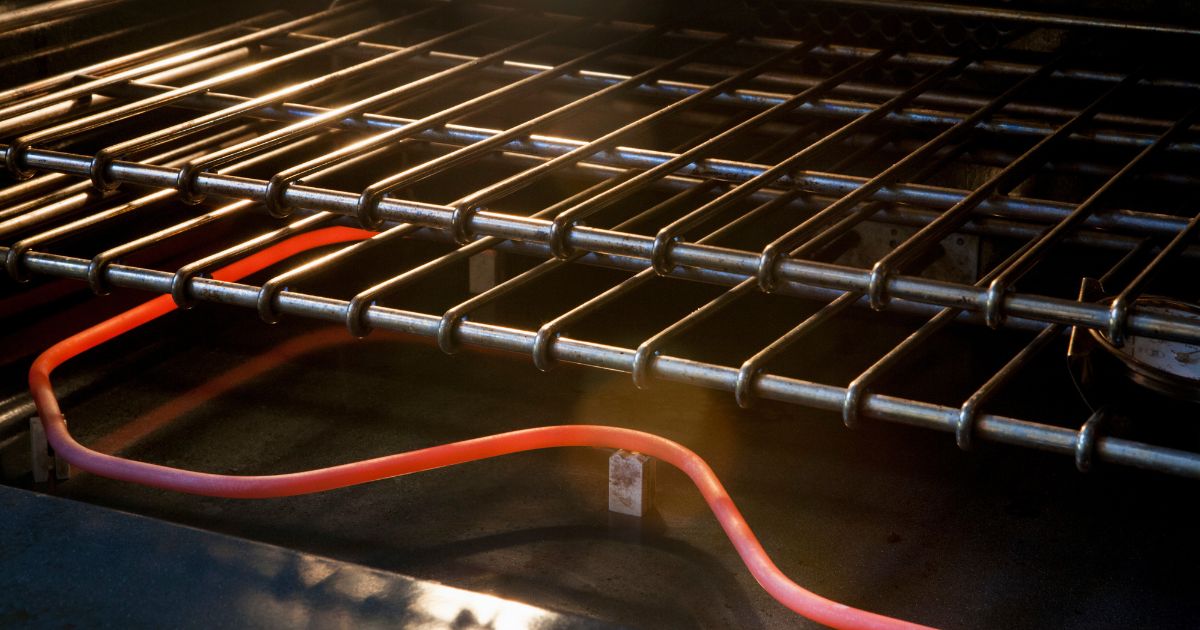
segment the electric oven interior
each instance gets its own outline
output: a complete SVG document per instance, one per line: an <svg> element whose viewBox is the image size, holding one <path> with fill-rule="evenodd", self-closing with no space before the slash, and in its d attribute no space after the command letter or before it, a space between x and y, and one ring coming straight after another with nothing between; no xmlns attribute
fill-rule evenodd
<svg viewBox="0 0 1200 630"><path fill-rule="evenodd" d="M0 2L0 470L0 624L24 626L797 627L1195 627L1196 596L1175 570L1198 559L1187 497L1200 474L1200 209L1200 77L1192 58L1200 33L1194 9L1162 3L889 3L870 0L615 3L491 1L161 3L143 0Z"/></svg>

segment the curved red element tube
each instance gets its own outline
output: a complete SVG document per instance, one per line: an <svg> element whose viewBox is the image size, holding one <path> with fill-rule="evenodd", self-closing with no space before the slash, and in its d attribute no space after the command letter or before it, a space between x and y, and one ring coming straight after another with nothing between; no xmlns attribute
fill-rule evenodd
<svg viewBox="0 0 1200 630"><path fill-rule="evenodd" d="M792 581L772 562L711 468L696 454L678 443L654 435L629 429L587 425L548 426L499 434L326 468L286 474L259 476L236 476L189 471L115 457L84 447L71 436L50 384L50 373L68 359L175 309L171 296L162 296L57 343L38 357L31 368L28 381L49 441L56 454L80 469L102 476L191 494L235 498L271 498L313 493L458 464L531 450L579 446L622 449L648 454L680 469L693 481L752 575L769 594L792 610L808 618L833 627L852 629L914 629L922 626L854 608L820 597ZM294 237L213 273L215 279L233 281L312 247L364 238L372 233L348 228L328 228Z"/></svg>

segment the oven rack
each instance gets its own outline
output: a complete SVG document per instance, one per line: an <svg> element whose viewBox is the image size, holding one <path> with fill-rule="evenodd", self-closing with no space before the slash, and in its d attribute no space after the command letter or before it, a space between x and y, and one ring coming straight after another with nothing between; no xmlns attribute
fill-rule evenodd
<svg viewBox="0 0 1200 630"><path fill-rule="evenodd" d="M0 94L1 155L11 172L26 180L0 192L0 255L15 280L39 274L87 281L98 294L118 286L172 295L182 306L209 300L256 309L267 322L291 314L344 323L356 336L380 328L434 337L448 353L468 343L529 354L542 370L562 361L630 372L641 387L653 376L732 392L744 407L758 397L840 412L851 427L863 416L953 432L964 449L977 437L1070 455L1085 470L1093 459L1200 477L1200 454L1101 434L1102 411L1081 422L1037 422L983 412L987 402L1068 326L1100 330L1117 342L1129 336L1200 342L1200 321L1133 307L1164 268L1195 263L1196 217L1106 204L1113 190L1129 184L1195 186L1190 174L1159 159L1195 154L1196 80L1157 74L1147 60L1134 59L1118 70L1097 67L1077 50L1014 60L998 50L965 50L958 56L833 43L820 33L798 40L758 38L485 6L415 5L379 17L370 3L356 2L297 17L266 15L189 40L206 46L148 56L134 65L103 63ZM872 392L870 387L921 344L956 318L1037 331L1035 338L958 408ZM847 308L859 305L928 315L929 321L844 388L766 372L767 363ZM739 365L720 365L663 353L664 347L708 316L759 291L823 300L827 305ZM733 288L631 349L569 337L570 325L660 277L724 285ZM473 321L468 316L501 296L575 263L604 265L634 272L627 280L532 330ZM547 261L442 313L386 307L388 293L491 248L540 256ZM211 280L203 272L288 236L349 218L380 233L255 285ZM288 286L372 248L394 246L409 238L451 240L459 247L345 300L288 290ZM1113 252L1120 272L1133 278L1106 304L1014 290L1014 284L1064 245ZM279 227L170 271L121 264L126 256L242 214L264 211L279 219ZM974 284L927 277L910 266L944 238L959 233L1011 236L1026 242ZM85 257L56 253L51 246L174 199L198 204L197 216ZM917 231L869 268L818 260L823 250L864 221L913 226ZM522 165L517 173L447 204L396 196L413 184L483 160ZM536 132L606 100L645 99L658 105L638 119L588 141ZM438 155L356 191L320 186L310 181L385 158L397 146L437 146ZM454 122L550 86L585 95L503 130ZM1024 149L979 149L977 159L1004 162L982 186L959 188L926 182L931 174L990 137L1025 140ZM1010 194L1030 173L1050 169L1086 172L1103 179L1094 192L1075 202ZM597 183L557 204L516 213L492 208L499 201L546 178L570 175ZM715 129L672 150L625 147L622 141L674 115ZM259 96L220 90L289 66L337 56L335 69ZM349 105L322 103L330 87L401 67L428 74L372 92ZM779 210L808 217L755 250L713 244ZM502 85L422 116L405 117L393 109L475 77ZM722 147L758 129L782 130L766 150L791 154L775 162L723 156ZM554 64L521 61L521 55L542 46L601 34L608 42ZM103 136L115 124L169 108L203 113L173 126ZM397 45L372 41L373 36L447 15L458 21L417 43ZM673 196L614 226L607 216L630 193L654 189ZM897 162L867 177L842 168L891 143L908 148ZM1127 112L1134 93L1166 90L1180 99L1172 114ZM1073 106L1039 103L1033 87L1047 84L1088 88L1091 99ZM1047 165L1063 145L1123 151L1124 159ZM308 159L293 158L322 138L349 133L362 140ZM441 49L484 33L502 41L478 56ZM897 66L916 75L908 86L871 83L870 72ZM989 94L957 94L950 86L967 75L985 77ZM234 174L282 156L290 166L267 175ZM812 57L830 72L813 77L795 69L795 62ZM496 28L538 25L525 39L504 40ZM588 66L613 61L641 66L629 75ZM655 215L666 223L649 235L631 226ZM839 145L850 152L831 167L822 152ZM127 200L121 183L155 189ZM684 70L713 80L707 84L672 78ZM646 51L671 50L683 51L647 62ZM724 223L708 236L692 236L719 219ZM101 150L75 151L100 136ZM237 200L214 208L209 198ZM724 58L755 60L729 67Z"/></svg>

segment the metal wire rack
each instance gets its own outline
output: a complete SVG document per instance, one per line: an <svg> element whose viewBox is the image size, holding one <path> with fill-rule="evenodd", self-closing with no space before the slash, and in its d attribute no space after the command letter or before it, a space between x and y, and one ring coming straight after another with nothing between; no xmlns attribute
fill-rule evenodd
<svg viewBox="0 0 1200 630"><path fill-rule="evenodd" d="M527 353L541 370L561 361L630 372L639 388L659 377L729 391L743 407L763 398L840 412L848 426L870 417L952 432L963 449L979 438L1067 454L1084 470L1094 459L1200 478L1200 453L1107 432L1105 408L1079 417L1016 417L988 411L1069 331L1097 330L1115 347L1134 337L1200 344L1200 318L1139 303L1149 292L1186 302L1197 298L1186 279L1195 271L1200 214L1187 203L1194 195L1200 77L1154 59L1154 50L1108 57L1094 55L1095 31L1058 24L1049 45L1024 26L997 28L985 47L955 39L954 53L924 51L905 38L845 43L829 25L796 20L795 39L780 39L480 5L402 3L384 8L360 0L301 16L268 13L0 93L0 153L15 182L0 191L0 257L13 280L52 275L84 281L99 295L118 287L168 294L185 307L204 300L253 308L269 323L291 315L341 322L358 337L379 328L434 337L446 353L468 344ZM880 388L956 322L1020 344L995 351L998 367L953 404L884 393ZM901 340L844 383L791 375L781 366L836 322L855 317L910 327ZM252 284L215 281L204 273L291 235L342 221L378 232ZM751 312L765 302L806 305L805 315L734 361L700 359L673 350L732 311ZM514 299L537 312L538 290L594 266L621 270L624 277L529 326L489 317L495 304ZM401 295L470 267L485 270L495 251L538 260L510 276L473 283L473 293L439 309L400 307ZM632 319L630 299L674 316L634 343L608 343L574 334L595 318ZM417 264L379 270L378 254L412 250L413 238L442 244ZM131 262L165 249L193 257L167 269ZM688 303L674 298L680 284L722 287ZM1087 278L1103 295L1079 297Z"/></svg>

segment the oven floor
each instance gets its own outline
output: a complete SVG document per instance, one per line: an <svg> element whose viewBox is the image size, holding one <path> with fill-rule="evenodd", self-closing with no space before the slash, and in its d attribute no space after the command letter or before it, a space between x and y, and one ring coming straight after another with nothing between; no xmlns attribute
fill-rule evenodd
<svg viewBox="0 0 1200 630"><path fill-rule="evenodd" d="M709 460L775 561L787 574L819 594L885 614L944 627L1194 627L1200 610L1191 581L1177 576L1198 561L1194 525L1181 499L1196 491L1195 483L1127 470L1101 470L1081 476L1067 458L985 444L971 454L959 452L951 436L877 422L849 432L833 414L768 403L748 412L737 407L731 395L661 382L647 392L634 389L628 375L567 366L540 374L527 356L470 352L448 357L426 342L381 334L355 342L340 328L296 320L267 328L251 312L209 306L163 319L61 369L104 371L105 364L120 363L98 383L63 401L73 429L83 442L167 465L243 475L293 471L525 427L557 423L600 423L644 429L679 441ZM606 512L607 451L575 449L524 454L309 496L256 502L190 497L77 474L52 492L75 499L635 627L795 628L798 619L764 593L747 573L701 499L682 473L660 465L656 514L639 525Z"/></svg>
<svg viewBox="0 0 1200 630"><path fill-rule="evenodd" d="M0 486L0 526L6 571L0 574L0 626L30 628L119 628L142 627L199 628L269 628L286 627L419 628L452 627L468 630L491 628L532 628L536 630L616 630L615 626L364 567L87 504Z"/></svg>

